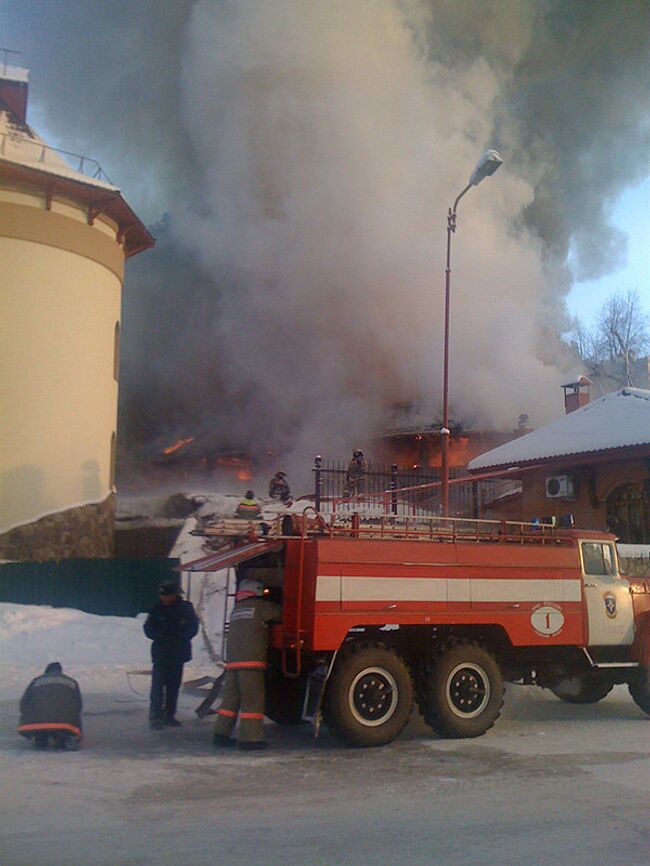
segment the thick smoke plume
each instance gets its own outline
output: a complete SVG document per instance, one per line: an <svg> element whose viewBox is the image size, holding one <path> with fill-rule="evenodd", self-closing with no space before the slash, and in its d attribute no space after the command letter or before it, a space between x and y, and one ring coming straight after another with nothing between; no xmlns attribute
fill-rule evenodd
<svg viewBox="0 0 650 866"><path fill-rule="evenodd" d="M122 444L132 449L161 437L208 431L224 443L299 454L338 453L384 425L392 403L418 400L425 420L439 419L446 213L483 149L498 146L504 157L504 168L462 199L453 247L451 413L460 421L509 429L524 411L536 426L561 412L559 384L576 368L559 337L567 327L564 297L572 278L566 261L571 246L577 277L602 275L625 261L625 239L608 223L608 212L618 193L647 174L649 92L646 85L650 32L650 5L644 2L545 0L488 4L480 0L436 0L428 3L391 0L199 0L195 2L23 0L4 4L5 40L23 50L32 72L32 120L58 144L98 157L143 218L157 223L158 247L130 263L125 295L121 422Z"/></svg>

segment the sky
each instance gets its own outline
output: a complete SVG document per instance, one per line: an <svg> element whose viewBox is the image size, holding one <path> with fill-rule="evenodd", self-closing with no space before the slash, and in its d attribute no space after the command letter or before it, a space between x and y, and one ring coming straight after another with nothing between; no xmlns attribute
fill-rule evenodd
<svg viewBox="0 0 650 866"><path fill-rule="evenodd" d="M54 144L96 158L157 238L157 247L129 262L123 307L119 441L135 455L197 432L213 435L222 447L264 449L311 460L314 452L347 453L386 425L396 403L413 403L427 422L440 420L446 213L484 148L497 147L504 158L503 168L462 199L453 245L449 413L465 425L511 430L522 413L537 427L562 412L560 385L575 372L575 359L562 341L573 312L588 318L613 287L645 289L650 131L650 96L645 82L650 59L650 3L632 0L621 6L605 0L506 0L490 5L480 0L236 0L7 0L0 8L2 43L22 51L20 62L31 69L30 122Z"/></svg>
<svg viewBox="0 0 650 866"><path fill-rule="evenodd" d="M599 309L606 300L614 294L624 294L629 290L638 290L645 314L650 318L650 177L639 184L625 191L615 203L612 210L612 222L628 235L627 262L617 270L598 279L578 282L574 283L567 297L567 305L571 315L579 317L583 322L592 325Z"/></svg>

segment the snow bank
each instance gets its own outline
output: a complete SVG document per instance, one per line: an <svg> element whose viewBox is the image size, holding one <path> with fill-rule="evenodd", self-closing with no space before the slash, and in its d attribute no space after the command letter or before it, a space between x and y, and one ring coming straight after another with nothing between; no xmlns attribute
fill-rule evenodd
<svg viewBox="0 0 650 866"><path fill-rule="evenodd" d="M145 613L132 617L100 616L72 609L4 603L0 603L0 698L14 698L31 678L41 673L49 662L59 661L67 673L83 682L85 691L90 688L100 690L107 687L126 686L129 677L139 676L138 672L148 672L151 666L150 651L151 643L143 632ZM214 601L206 591L203 603L202 630L193 641L193 661L185 666L184 681L205 675L213 676L218 669L207 648L207 643L214 643L220 650L223 613L223 603L214 613ZM148 690L148 683L141 679L139 689Z"/></svg>
<svg viewBox="0 0 650 866"><path fill-rule="evenodd" d="M146 614L141 614L134 618L106 616L99 616L71 609L0 603L0 657L3 663L26 666L44 666L52 660L60 661L64 667L82 662L86 664L142 664L147 662L149 643L143 634L142 627Z"/></svg>
<svg viewBox="0 0 650 866"><path fill-rule="evenodd" d="M150 669L150 643L141 630L146 614L135 617L108 617L95 615L72 609L4 603L0 603L0 699L14 699L20 695L30 679L41 673L50 661L60 661L66 672L83 683L82 692L119 686L126 687L128 671Z"/></svg>

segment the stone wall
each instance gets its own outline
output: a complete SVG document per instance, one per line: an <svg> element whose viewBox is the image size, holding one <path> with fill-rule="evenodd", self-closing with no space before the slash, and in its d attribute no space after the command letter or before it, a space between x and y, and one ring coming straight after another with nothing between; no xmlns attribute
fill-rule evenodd
<svg viewBox="0 0 650 866"><path fill-rule="evenodd" d="M0 535L0 559L19 561L42 561L75 558L103 558L112 556L114 548L115 498L112 493L107 499L100 503L77 507L44 517L30 524L20 526Z"/></svg>

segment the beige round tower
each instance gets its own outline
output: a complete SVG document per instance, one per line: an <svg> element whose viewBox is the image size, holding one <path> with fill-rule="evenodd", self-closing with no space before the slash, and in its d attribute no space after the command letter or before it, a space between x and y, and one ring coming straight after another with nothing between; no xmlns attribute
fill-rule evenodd
<svg viewBox="0 0 650 866"><path fill-rule="evenodd" d="M41 560L74 557L108 556L112 553L121 294L125 259L153 245L154 240L94 161L50 148L25 122L28 84L26 70L0 66L0 428L0 558Z"/></svg>

